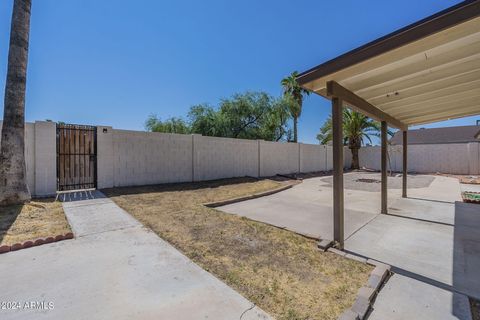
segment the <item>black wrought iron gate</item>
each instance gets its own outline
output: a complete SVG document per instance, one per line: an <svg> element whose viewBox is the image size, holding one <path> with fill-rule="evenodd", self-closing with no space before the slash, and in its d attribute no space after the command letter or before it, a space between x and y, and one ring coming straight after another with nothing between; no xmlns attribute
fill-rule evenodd
<svg viewBox="0 0 480 320"><path fill-rule="evenodd" d="M57 124L56 134L57 148L57 191L78 190L96 188L97 184L97 142L96 127L90 126L66 124Z"/></svg>

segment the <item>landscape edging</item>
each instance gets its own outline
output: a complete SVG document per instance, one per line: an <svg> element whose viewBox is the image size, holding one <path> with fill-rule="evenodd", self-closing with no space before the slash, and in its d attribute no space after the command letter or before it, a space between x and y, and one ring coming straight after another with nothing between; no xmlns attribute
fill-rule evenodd
<svg viewBox="0 0 480 320"><path fill-rule="evenodd" d="M265 196L271 195L291 188L297 184L287 184L289 185L285 185L278 188L267 191L239 197L230 199L213 202L205 203L203 205L210 208L213 208L221 206L230 204L244 201L259 198Z"/></svg>
<svg viewBox="0 0 480 320"><path fill-rule="evenodd" d="M57 236L50 236L43 238L38 238L34 240L27 240L22 243L17 243L10 245L4 245L0 246L0 254L11 252L32 247L39 246L45 244L56 242L64 240L73 239L74 237L73 232L68 232L68 233L56 235Z"/></svg>
<svg viewBox="0 0 480 320"><path fill-rule="evenodd" d="M374 266L375 267L370 274L367 284L359 289L357 295L356 299L352 307L344 311L337 320L364 320L368 314L372 307L376 297L384 283L387 281L391 273L391 266L375 260L369 259L339 250L331 247L327 251L355 261Z"/></svg>

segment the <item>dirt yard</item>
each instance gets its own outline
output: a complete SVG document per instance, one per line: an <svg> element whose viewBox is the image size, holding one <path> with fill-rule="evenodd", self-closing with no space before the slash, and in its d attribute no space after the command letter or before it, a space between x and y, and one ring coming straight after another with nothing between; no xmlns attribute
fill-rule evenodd
<svg viewBox="0 0 480 320"><path fill-rule="evenodd" d="M111 199L206 270L212 273L279 320L310 319L336 319L342 311L351 306L358 290L367 280L372 267L328 253L323 253L316 249L316 241L302 237L291 232L205 207L202 204L265 191L279 187L283 182L269 180L241 179L231 179L219 181L198 183L110 189L103 190Z"/></svg>
<svg viewBox="0 0 480 320"><path fill-rule="evenodd" d="M10 245L40 238L44 238L50 236L54 236L71 232L70 227L65 217L61 203L53 200L55 199L43 199L41 200L36 200L24 205L20 205L0 207L0 245Z"/></svg>

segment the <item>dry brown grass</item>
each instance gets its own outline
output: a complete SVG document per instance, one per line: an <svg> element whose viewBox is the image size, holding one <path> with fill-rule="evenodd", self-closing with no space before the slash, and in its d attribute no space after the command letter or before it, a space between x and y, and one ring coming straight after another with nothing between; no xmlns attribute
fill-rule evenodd
<svg viewBox="0 0 480 320"><path fill-rule="evenodd" d="M278 187L281 183L271 180L235 179L231 180L204 183L110 189L104 191L114 201L205 269L212 273L269 313L279 319L336 319L341 312L351 306L358 290L367 280L371 267L330 253L321 253L316 248L316 242L291 232L205 207L201 204L264 191Z"/></svg>
<svg viewBox="0 0 480 320"><path fill-rule="evenodd" d="M17 205L4 207L0 207L0 245L11 245L15 243L21 243L29 240L33 240L50 236L54 236L71 232L70 227L65 217L61 203L53 200L55 199L43 199L36 200L24 205Z"/></svg>

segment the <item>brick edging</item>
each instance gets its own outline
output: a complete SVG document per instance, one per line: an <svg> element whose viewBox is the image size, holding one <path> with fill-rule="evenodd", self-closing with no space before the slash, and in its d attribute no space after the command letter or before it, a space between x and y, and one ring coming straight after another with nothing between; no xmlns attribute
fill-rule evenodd
<svg viewBox="0 0 480 320"><path fill-rule="evenodd" d="M391 266L372 259L368 259L333 248L330 248L326 251L337 254L343 257L366 264L371 265L375 267L370 274L369 278L366 285L360 288L357 294L357 297L352 307L343 312L337 320L364 320L373 305L375 299L380 289L386 280L389 278L390 274Z"/></svg>
<svg viewBox="0 0 480 320"><path fill-rule="evenodd" d="M12 245L4 245L0 246L0 254L1 254L28 248L41 245L60 241L74 238L74 236L72 232L67 232L69 233L52 236L51 236L43 238L39 238L35 240L28 240L22 243L16 243Z"/></svg>
<svg viewBox="0 0 480 320"><path fill-rule="evenodd" d="M252 199L259 198L265 196L271 195L291 188L298 183L292 183L294 184L290 184L279 187L278 188L267 191L239 197L230 199L213 202L206 203L202 204L207 207L213 208L221 206Z"/></svg>

